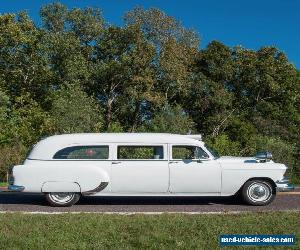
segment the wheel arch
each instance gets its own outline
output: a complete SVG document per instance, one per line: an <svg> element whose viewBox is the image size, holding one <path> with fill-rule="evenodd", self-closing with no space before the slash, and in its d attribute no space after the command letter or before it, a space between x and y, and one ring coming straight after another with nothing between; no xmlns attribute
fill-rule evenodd
<svg viewBox="0 0 300 250"><path fill-rule="evenodd" d="M273 194L276 194L276 185L274 181L275 180L270 179L272 178L266 177L252 177L248 179L247 179L240 188L235 194L235 195L240 194L244 186L248 181L257 180L266 181L270 183L272 187Z"/></svg>

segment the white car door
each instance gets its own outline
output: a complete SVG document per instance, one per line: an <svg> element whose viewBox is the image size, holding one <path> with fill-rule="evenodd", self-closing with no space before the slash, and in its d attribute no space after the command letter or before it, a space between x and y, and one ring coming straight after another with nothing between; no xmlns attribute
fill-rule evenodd
<svg viewBox="0 0 300 250"><path fill-rule="evenodd" d="M211 159L207 153L200 147L195 145L171 145L169 155L170 153L170 160L169 164L170 170L170 193L200 193L203 195L219 195L221 191L221 167L219 163L215 160Z"/></svg>
<svg viewBox="0 0 300 250"><path fill-rule="evenodd" d="M130 144L117 144L115 150L116 154L112 163L112 192L117 193L165 193L168 191L169 181L169 169L167 157L167 145L152 145Z"/></svg>

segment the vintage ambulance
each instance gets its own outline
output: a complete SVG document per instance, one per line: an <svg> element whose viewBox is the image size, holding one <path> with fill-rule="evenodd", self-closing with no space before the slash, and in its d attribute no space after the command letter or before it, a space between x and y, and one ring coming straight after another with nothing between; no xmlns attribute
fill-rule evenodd
<svg viewBox="0 0 300 250"><path fill-rule="evenodd" d="M13 167L11 174L9 189L11 191L35 193L43 193L51 206L70 206L76 203L81 196L226 196L239 195L250 205L268 205L274 198L277 190L288 190L293 188L284 176L287 167L283 164L273 162L269 153L261 153L254 157L220 157L207 147L199 135L184 135L153 133L89 133L85 134L74 134L56 135L43 139L34 146L24 163Z"/></svg>

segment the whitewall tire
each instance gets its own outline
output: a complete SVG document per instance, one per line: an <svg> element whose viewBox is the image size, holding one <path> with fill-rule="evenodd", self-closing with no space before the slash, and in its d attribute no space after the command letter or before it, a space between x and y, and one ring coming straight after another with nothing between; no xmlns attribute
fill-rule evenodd
<svg viewBox="0 0 300 250"><path fill-rule="evenodd" d="M247 204L261 206L270 204L274 199L276 195L276 192L271 183L267 181L263 180L250 180L245 183L242 189L242 195L243 199Z"/></svg>
<svg viewBox="0 0 300 250"><path fill-rule="evenodd" d="M80 194L78 193L72 193L68 192L70 193L46 193L45 195L48 202L51 206L60 207L66 207L71 206L78 202L80 198Z"/></svg>

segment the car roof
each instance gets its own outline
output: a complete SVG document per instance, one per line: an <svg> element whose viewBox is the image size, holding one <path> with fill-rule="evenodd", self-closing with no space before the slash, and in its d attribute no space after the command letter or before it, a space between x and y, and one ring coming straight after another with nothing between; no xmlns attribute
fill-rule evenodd
<svg viewBox="0 0 300 250"><path fill-rule="evenodd" d="M48 137L44 139L37 143L28 157L30 159L52 159L53 155L59 150L69 146L82 145L89 145L105 143L131 143L154 144L168 143L185 144L192 144L203 145L203 142L200 141L201 137L200 135L185 135L162 133L77 133L75 134L68 134L56 135Z"/></svg>
<svg viewBox="0 0 300 250"><path fill-rule="evenodd" d="M48 141L56 141L57 143L62 142L101 142L115 142L124 143L128 142L159 143L172 143L185 142L189 143L195 142L196 139L192 138L193 135L181 135L177 134L159 133L78 133L74 134L68 134L56 135L48 137L43 140Z"/></svg>

